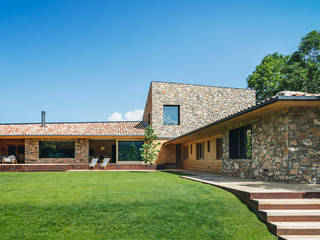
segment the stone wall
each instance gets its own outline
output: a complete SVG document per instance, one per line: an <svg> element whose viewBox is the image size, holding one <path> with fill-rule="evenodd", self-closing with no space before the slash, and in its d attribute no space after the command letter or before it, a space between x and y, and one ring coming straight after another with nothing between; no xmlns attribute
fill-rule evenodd
<svg viewBox="0 0 320 240"><path fill-rule="evenodd" d="M313 108L289 108L249 121L244 122L228 127L223 133L223 173L227 175L252 178L270 181L281 181L291 183L320 183L320 172L317 167L320 167L320 113L319 109ZM229 130L248 125L250 123L252 127L252 159L229 159Z"/></svg>
<svg viewBox="0 0 320 240"><path fill-rule="evenodd" d="M143 120L146 124L150 124L151 121L152 123L152 86L151 84L149 91L145 107L143 117L142 121ZM150 115L150 123L149 120L149 113Z"/></svg>
<svg viewBox="0 0 320 240"><path fill-rule="evenodd" d="M89 140L83 139L62 139L64 140L58 139L26 139L25 142L25 162L28 163L37 163L35 164L43 163L65 163L69 164L76 163L88 163L89 159ZM39 158L39 141L74 141L75 143L75 158Z"/></svg>
<svg viewBox="0 0 320 240"><path fill-rule="evenodd" d="M150 100L152 107L151 109L152 113L152 125L156 133L161 137L175 137L210 123L225 116L255 104L255 91L244 89L217 87L198 85L169 83L163 82L152 82L151 86L152 100ZM180 105L180 125L163 125L163 105ZM146 104L144 120L146 118L146 114L151 108L147 108L148 104Z"/></svg>
<svg viewBox="0 0 320 240"><path fill-rule="evenodd" d="M287 172L289 180L294 182L302 180L307 183L320 183L320 108L292 108L289 114L289 127L288 150L289 153L288 158L288 170Z"/></svg>

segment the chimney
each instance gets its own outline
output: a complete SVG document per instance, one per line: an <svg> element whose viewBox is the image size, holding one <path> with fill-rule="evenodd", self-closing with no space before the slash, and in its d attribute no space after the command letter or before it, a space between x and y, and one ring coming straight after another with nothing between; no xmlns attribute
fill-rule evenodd
<svg viewBox="0 0 320 240"><path fill-rule="evenodd" d="M41 126L44 127L45 127L45 111L42 111L41 114Z"/></svg>

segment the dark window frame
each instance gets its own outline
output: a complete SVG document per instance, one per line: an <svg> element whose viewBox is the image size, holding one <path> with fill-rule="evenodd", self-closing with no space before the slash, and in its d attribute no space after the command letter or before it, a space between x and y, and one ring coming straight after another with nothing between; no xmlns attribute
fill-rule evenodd
<svg viewBox="0 0 320 240"><path fill-rule="evenodd" d="M222 138L216 138L216 159L219 160L222 158Z"/></svg>
<svg viewBox="0 0 320 240"><path fill-rule="evenodd" d="M253 126L249 125L247 126L230 130L229 133L229 158L232 159L251 159L252 157L252 127ZM248 137L249 139L250 142L248 142Z"/></svg>
<svg viewBox="0 0 320 240"><path fill-rule="evenodd" d="M39 141L39 158L65 158L74 159L75 157L75 141ZM42 145L42 144L46 143L55 144L53 143L59 144L66 143L71 144L73 145L73 149L70 148L69 150L70 152L68 156L67 155L61 156L57 156L57 154L63 154L63 149L60 153L58 152L55 153L50 156L51 155L44 155L49 153L48 152L47 153ZM49 148L48 145L47 148Z"/></svg>
<svg viewBox="0 0 320 240"><path fill-rule="evenodd" d="M184 152L183 158L184 156L184 160L189 160L189 145L185 145L184 147L183 154Z"/></svg>
<svg viewBox="0 0 320 240"><path fill-rule="evenodd" d="M151 114L149 112L148 117L148 123L150 126L151 122Z"/></svg>
<svg viewBox="0 0 320 240"><path fill-rule="evenodd" d="M204 144L206 143L202 142L198 142L200 143L196 143L196 160L204 160Z"/></svg>
<svg viewBox="0 0 320 240"><path fill-rule="evenodd" d="M141 156L141 150L142 146L144 143L144 141L134 140L120 140L122 141L118 141L118 162L131 162L129 161L136 162L142 162L143 160ZM136 159L131 159L131 157L136 157Z"/></svg>
<svg viewBox="0 0 320 240"><path fill-rule="evenodd" d="M179 126L180 124L180 105L163 105L163 125L172 126ZM165 117L164 119L165 112L165 108L167 107L177 107L178 109L178 114L177 119L178 117L178 123L176 124L171 124L165 123Z"/></svg>

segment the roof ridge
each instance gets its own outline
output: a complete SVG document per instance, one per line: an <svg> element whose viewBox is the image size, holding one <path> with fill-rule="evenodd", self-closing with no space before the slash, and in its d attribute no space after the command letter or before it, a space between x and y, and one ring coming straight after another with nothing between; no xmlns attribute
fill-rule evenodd
<svg viewBox="0 0 320 240"><path fill-rule="evenodd" d="M234 87L229 87L219 86L204 84L196 84L190 83L176 82L160 81L151 81L151 83L155 82L156 83L164 83L180 85L190 85L194 86L211 87L218 88L233 89L246 90L250 91L254 91L256 90L246 88Z"/></svg>

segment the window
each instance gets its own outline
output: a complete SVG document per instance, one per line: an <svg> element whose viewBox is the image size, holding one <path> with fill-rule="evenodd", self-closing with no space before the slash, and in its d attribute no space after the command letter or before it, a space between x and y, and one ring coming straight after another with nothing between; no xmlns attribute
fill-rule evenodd
<svg viewBox="0 0 320 240"><path fill-rule="evenodd" d="M192 154L192 147L193 145L191 143L190 148L190 154Z"/></svg>
<svg viewBox="0 0 320 240"><path fill-rule="evenodd" d="M204 158L204 144L203 142L201 143L197 143L196 146L196 159L199 160L203 160Z"/></svg>
<svg viewBox="0 0 320 240"><path fill-rule="evenodd" d="M11 155L16 155L16 145L8 145L8 153L9 157Z"/></svg>
<svg viewBox="0 0 320 240"><path fill-rule="evenodd" d="M150 126L151 122L151 114L148 114L148 123Z"/></svg>
<svg viewBox="0 0 320 240"><path fill-rule="evenodd" d="M222 157L222 138L217 138L216 141L216 159L221 159Z"/></svg>
<svg viewBox="0 0 320 240"><path fill-rule="evenodd" d="M39 157L42 158L74 158L75 156L75 143L72 141L64 141L66 142L60 141L40 141L39 144Z"/></svg>
<svg viewBox="0 0 320 240"><path fill-rule="evenodd" d="M250 159L252 155L252 133L251 126L248 126L244 127L232 130L229 133L229 154L231 159Z"/></svg>
<svg viewBox="0 0 320 240"><path fill-rule="evenodd" d="M179 125L180 123L180 106L178 105L164 105L163 108L163 124L166 125Z"/></svg>
<svg viewBox="0 0 320 240"><path fill-rule="evenodd" d="M20 154L25 154L25 147L23 146L17 146L17 153Z"/></svg>
<svg viewBox="0 0 320 240"><path fill-rule="evenodd" d="M188 146L184 146L184 160L188 160L189 158L189 146L187 145Z"/></svg>
<svg viewBox="0 0 320 240"><path fill-rule="evenodd" d="M119 141L118 144L118 149L119 155L118 160L121 161L142 161L140 149L144 143L143 141Z"/></svg>
<svg viewBox="0 0 320 240"><path fill-rule="evenodd" d="M211 143L210 140L208 140L207 145L207 151L210 152L210 149L211 145L210 147Z"/></svg>

